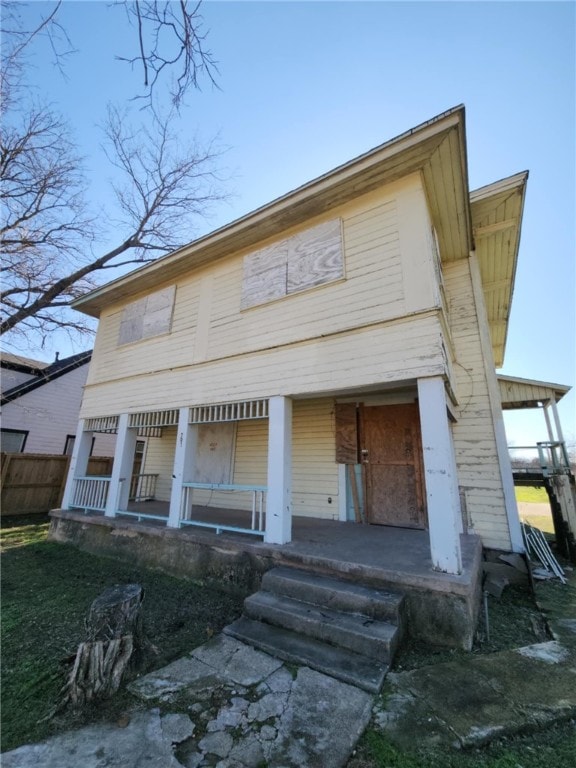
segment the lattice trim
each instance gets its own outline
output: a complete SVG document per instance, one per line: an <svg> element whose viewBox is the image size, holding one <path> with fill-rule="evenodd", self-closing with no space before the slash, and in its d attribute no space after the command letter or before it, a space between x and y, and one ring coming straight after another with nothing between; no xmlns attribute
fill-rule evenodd
<svg viewBox="0 0 576 768"><path fill-rule="evenodd" d="M240 402L191 407L190 412L189 423L193 424L236 421L267 418L268 416L268 399L261 399Z"/></svg>

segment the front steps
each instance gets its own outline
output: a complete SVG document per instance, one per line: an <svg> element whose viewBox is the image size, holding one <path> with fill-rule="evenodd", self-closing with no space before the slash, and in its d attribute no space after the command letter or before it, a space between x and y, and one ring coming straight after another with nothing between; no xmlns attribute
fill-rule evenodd
<svg viewBox="0 0 576 768"><path fill-rule="evenodd" d="M371 588L345 581L289 567L278 567L264 573L261 590L245 600L243 616L224 629L225 633L289 662L307 666L373 693L379 692L402 634L403 595Z"/></svg>

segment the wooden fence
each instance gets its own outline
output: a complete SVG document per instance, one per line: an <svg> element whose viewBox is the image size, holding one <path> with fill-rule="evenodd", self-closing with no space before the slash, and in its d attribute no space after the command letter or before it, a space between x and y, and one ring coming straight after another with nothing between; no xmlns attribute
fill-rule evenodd
<svg viewBox="0 0 576 768"><path fill-rule="evenodd" d="M1 453L2 468L0 488L1 516L41 514L60 506L65 485L70 458L68 455L20 454ZM113 459L108 457L91 457L88 466L88 475L111 475Z"/></svg>

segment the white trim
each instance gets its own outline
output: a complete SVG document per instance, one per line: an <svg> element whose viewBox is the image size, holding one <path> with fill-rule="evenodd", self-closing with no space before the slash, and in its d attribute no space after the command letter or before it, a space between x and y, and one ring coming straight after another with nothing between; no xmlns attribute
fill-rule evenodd
<svg viewBox="0 0 576 768"><path fill-rule="evenodd" d="M186 519L187 515L183 505L185 495L183 487L183 482L191 482L194 472L194 462L197 446L197 427L189 425L189 410L186 406L179 409L179 418L175 452L174 457L169 515L167 523L168 527L179 527L181 519Z"/></svg>
<svg viewBox="0 0 576 768"><path fill-rule="evenodd" d="M338 464L338 517L339 521L345 522L347 519L347 481L346 476L347 470L345 464Z"/></svg>
<svg viewBox="0 0 576 768"><path fill-rule="evenodd" d="M92 431L85 430L86 421L80 418L78 425L68 472L66 484L61 506L65 510L70 508L74 493L75 477L84 477L87 473L88 461L89 461L93 435Z"/></svg>
<svg viewBox="0 0 576 768"><path fill-rule="evenodd" d="M111 478L109 488L105 514L107 516L114 517L118 511L127 510L137 434L137 429L129 428L129 413L124 413L119 416L117 439Z"/></svg>
<svg viewBox="0 0 576 768"><path fill-rule="evenodd" d="M431 557L433 566L436 570L457 575L462 572L462 560L460 538L462 526L459 497L457 490L456 470L453 445L446 404L446 394L442 377L433 377L418 380L418 400L421 426L425 484L427 501Z"/></svg>
<svg viewBox="0 0 576 768"><path fill-rule="evenodd" d="M290 398L279 396L269 398L268 468L265 542L273 544L284 544L291 541L292 517L291 489L292 483L292 402Z"/></svg>

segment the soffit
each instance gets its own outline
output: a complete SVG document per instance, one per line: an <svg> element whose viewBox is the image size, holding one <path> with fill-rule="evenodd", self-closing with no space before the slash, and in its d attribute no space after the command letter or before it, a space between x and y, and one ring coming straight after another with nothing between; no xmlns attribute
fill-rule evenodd
<svg viewBox="0 0 576 768"><path fill-rule="evenodd" d="M475 249L479 264L496 368L503 365L517 263L523 210L528 172L523 172L477 190L470 193L470 202Z"/></svg>

